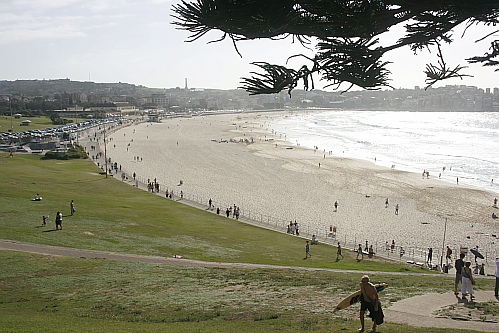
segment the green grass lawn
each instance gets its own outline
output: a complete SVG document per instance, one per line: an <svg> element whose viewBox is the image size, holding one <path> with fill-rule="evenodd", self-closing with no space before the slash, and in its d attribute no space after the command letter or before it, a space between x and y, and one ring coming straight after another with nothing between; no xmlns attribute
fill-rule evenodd
<svg viewBox="0 0 499 333"><path fill-rule="evenodd" d="M11 119L12 121L13 132L23 132L28 130L41 129L52 127L54 127L49 117L44 116L38 117L26 117L16 118L9 116L2 115L0 118L0 132L8 132L9 129L11 129ZM23 120L29 120L32 122L27 126L22 126L20 125Z"/></svg>
<svg viewBox="0 0 499 333"><path fill-rule="evenodd" d="M126 253L166 256L181 255L188 259L314 267L390 271L421 271L421 269L371 260L357 262L353 256L347 255L343 261L335 262L337 248L325 245L311 246L312 258L305 260L305 240L292 236L255 227L202 210L193 208L135 188L110 177L106 179L90 160L41 160L39 156L20 155L10 158L5 154L0 154L0 170L4 184L0 188L0 209L3 213L0 219L3 226L2 238L43 244ZM64 215L62 232L55 232L55 213L60 210ZM70 216L70 200L75 200L76 212L74 216ZM47 227L41 228L42 215L49 216ZM44 199L40 202L30 201L37 192Z"/></svg>
<svg viewBox="0 0 499 333"><path fill-rule="evenodd" d="M89 259L66 258L5 251L0 251L0 332L326 332L355 331L359 326L357 318L358 305L334 314L331 309L344 297L358 288L360 277L367 271L378 271L371 274L373 281L388 282L389 288L380 296L385 304L420 293L435 291L449 291L453 284L453 276L392 275L388 272L411 273L423 270L379 260L356 261L353 253L347 252L343 261L335 262L337 248L325 245L311 246L312 258L305 260L305 239L254 227L148 193L101 174L99 169L89 160L41 160L39 156L19 155L9 158L8 154L0 153L0 171L2 182L0 189L0 212L1 238L50 245L127 253L164 256L181 255L188 259L356 270L352 272L310 271L301 269L241 268L228 269L201 267L186 267ZM456 332L452 330L420 328L384 323L379 332ZM55 214L59 210L64 214L63 231L55 231ZM492 280L480 280L479 288L492 289ZM75 216L69 216L71 199L76 202ZM42 215L49 215L48 226L41 227ZM30 201L37 192L44 198L41 202Z"/></svg>

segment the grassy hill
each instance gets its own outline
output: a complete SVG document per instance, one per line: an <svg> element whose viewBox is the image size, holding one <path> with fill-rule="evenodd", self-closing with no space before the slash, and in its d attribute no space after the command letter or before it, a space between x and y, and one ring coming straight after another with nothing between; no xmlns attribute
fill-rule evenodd
<svg viewBox="0 0 499 333"><path fill-rule="evenodd" d="M2 177L0 212L1 238L57 246L169 257L176 254L191 259L220 262L234 262L312 268L340 269L344 271L294 269L189 267L57 257L7 251L0 251L2 266L0 273L0 332L217 332L335 332L356 330L358 306L333 314L332 310L339 300L358 288L360 277L369 271L373 280L387 282L391 286L381 295L385 304L415 294L431 291L447 291L452 289L453 277L416 275L420 270L379 260L356 261L353 253L347 253L344 260L335 261L336 248L324 245L311 246L312 258L304 260L305 240L300 238L255 227L202 210L193 208L132 187L116 179L104 177L90 160L41 160L39 156L19 155L9 158L7 154L0 153L0 173ZM387 323L379 328L384 332L439 332L447 330L418 329L402 325ZM58 210L63 213L63 231L55 231L55 214ZM477 288L492 289L492 280L487 280ZM70 200L75 200L76 213L70 217ZM41 228L42 215L49 216L48 225ZM39 202L30 201L37 192L44 198Z"/></svg>

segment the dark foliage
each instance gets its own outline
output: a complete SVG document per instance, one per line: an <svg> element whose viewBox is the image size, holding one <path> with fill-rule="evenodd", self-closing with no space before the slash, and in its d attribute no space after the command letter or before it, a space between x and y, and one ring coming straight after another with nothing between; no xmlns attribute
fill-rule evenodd
<svg viewBox="0 0 499 333"><path fill-rule="evenodd" d="M41 158L44 159L56 159L60 160L79 159L84 159L88 158L88 156L83 147L76 145L74 148L70 149L66 152L59 152L49 151Z"/></svg>
<svg viewBox="0 0 499 333"><path fill-rule="evenodd" d="M383 54L406 45L416 52L426 48L438 48L438 65L428 64L426 70L428 86L446 78L466 76L460 73L466 67L459 65L450 69L445 62L440 47L443 43L451 43L453 30L463 23L467 28L473 25L494 25L498 24L499 0L401 0L397 1L363 0L352 1L340 0L198 0L182 2L172 7L177 28L191 32L189 42L196 41L212 30L222 30L222 36L216 42L229 38L238 52L236 42L263 38L275 40L289 37L307 47L315 41L316 54L313 58L303 57L311 64L302 66L297 70L262 62L253 63L266 73L253 73L254 77L242 79L243 88L251 94L262 94L277 93L283 90L290 92L302 81L305 89L313 88L312 74L318 74L321 78L337 88L344 82L367 89L377 89L389 85L389 71L385 66L389 63L382 60ZM499 41L495 40L491 43L490 52L466 60L472 63L481 63L485 66L498 66ZM397 25L404 25L406 34L392 45L380 46L377 37ZM292 54L289 58L300 56ZM491 34L482 39L490 38Z"/></svg>

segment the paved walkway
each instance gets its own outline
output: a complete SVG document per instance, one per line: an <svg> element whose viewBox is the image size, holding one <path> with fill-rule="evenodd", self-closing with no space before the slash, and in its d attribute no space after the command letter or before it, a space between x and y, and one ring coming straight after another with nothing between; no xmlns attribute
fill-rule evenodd
<svg viewBox="0 0 499 333"><path fill-rule="evenodd" d="M460 302L451 292L443 294L427 294L410 298L396 302L384 310L385 316L388 322L400 323L418 327L431 327L465 329L487 332L499 332L499 323L456 320L436 317L432 314L437 310ZM131 254L123 254L110 252L69 248L36 244L0 239L0 250L9 250L58 256L63 256L77 258L102 259L136 262L189 266L196 266L230 268L263 268L317 270L339 271L341 270L314 268L292 267L239 263L208 262L195 260ZM489 302L498 301L493 295L493 291L479 291L475 293L477 302ZM383 272L383 274L404 275L410 274L423 275L429 275L424 273L405 273L395 272L389 273ZM344 272L352 272L359 273L359 271L340 271Z"/></svg>
<svg viewBox="0 0 499 333"><path fill-rule="evenodd" d="M455 296L452 292L442 294L434 293L417 296L399 301L395 303L384 311L386 321L406 324L411 326L424 327L451 328L472 330L484 332L499 332L499 322L489 322L467 321L462 318L451 319L447 318L436 317L433 313L438 310L455 304L462 303L462 300ZM492 291L475 291L476 302L499 302L494 296Z"/></svg>

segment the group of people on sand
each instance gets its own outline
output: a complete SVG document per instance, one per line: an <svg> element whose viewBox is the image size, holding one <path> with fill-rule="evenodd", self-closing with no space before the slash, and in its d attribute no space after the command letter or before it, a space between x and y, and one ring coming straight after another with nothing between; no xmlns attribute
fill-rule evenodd
<svg viewBox="0 0 499 333"><path fill-rule="evenodd" d="M232 206L227 208L226 209L225 213L227 218L231 217L236 219L237 220L239 219L240 213L240 208L234 204L232 208ZM217 208L217 215L219 211L219 208ZM211 202L211 198L210 201L210 207L212 206Z"/></svg>
<svg viewBox="0 0 499 333"><path fill-rule="evenodd" d="M293 222L294 221L290 221L289 225L287 227L287 233L290 234L299 236L299 226L296 220ZM312 236L315 237L315 235ZM316 238L315 241L316 243Z"/></svg>
<svg viewBox="0 0 499 333"><path fill-rule="evenodd" d="M153 182L149 178L147 181L147 186L148 192L154 193L159 193L160 191L160 185L157 181L155 177ZM134 179L135 177L135 172L134 174Z"/></svg>

